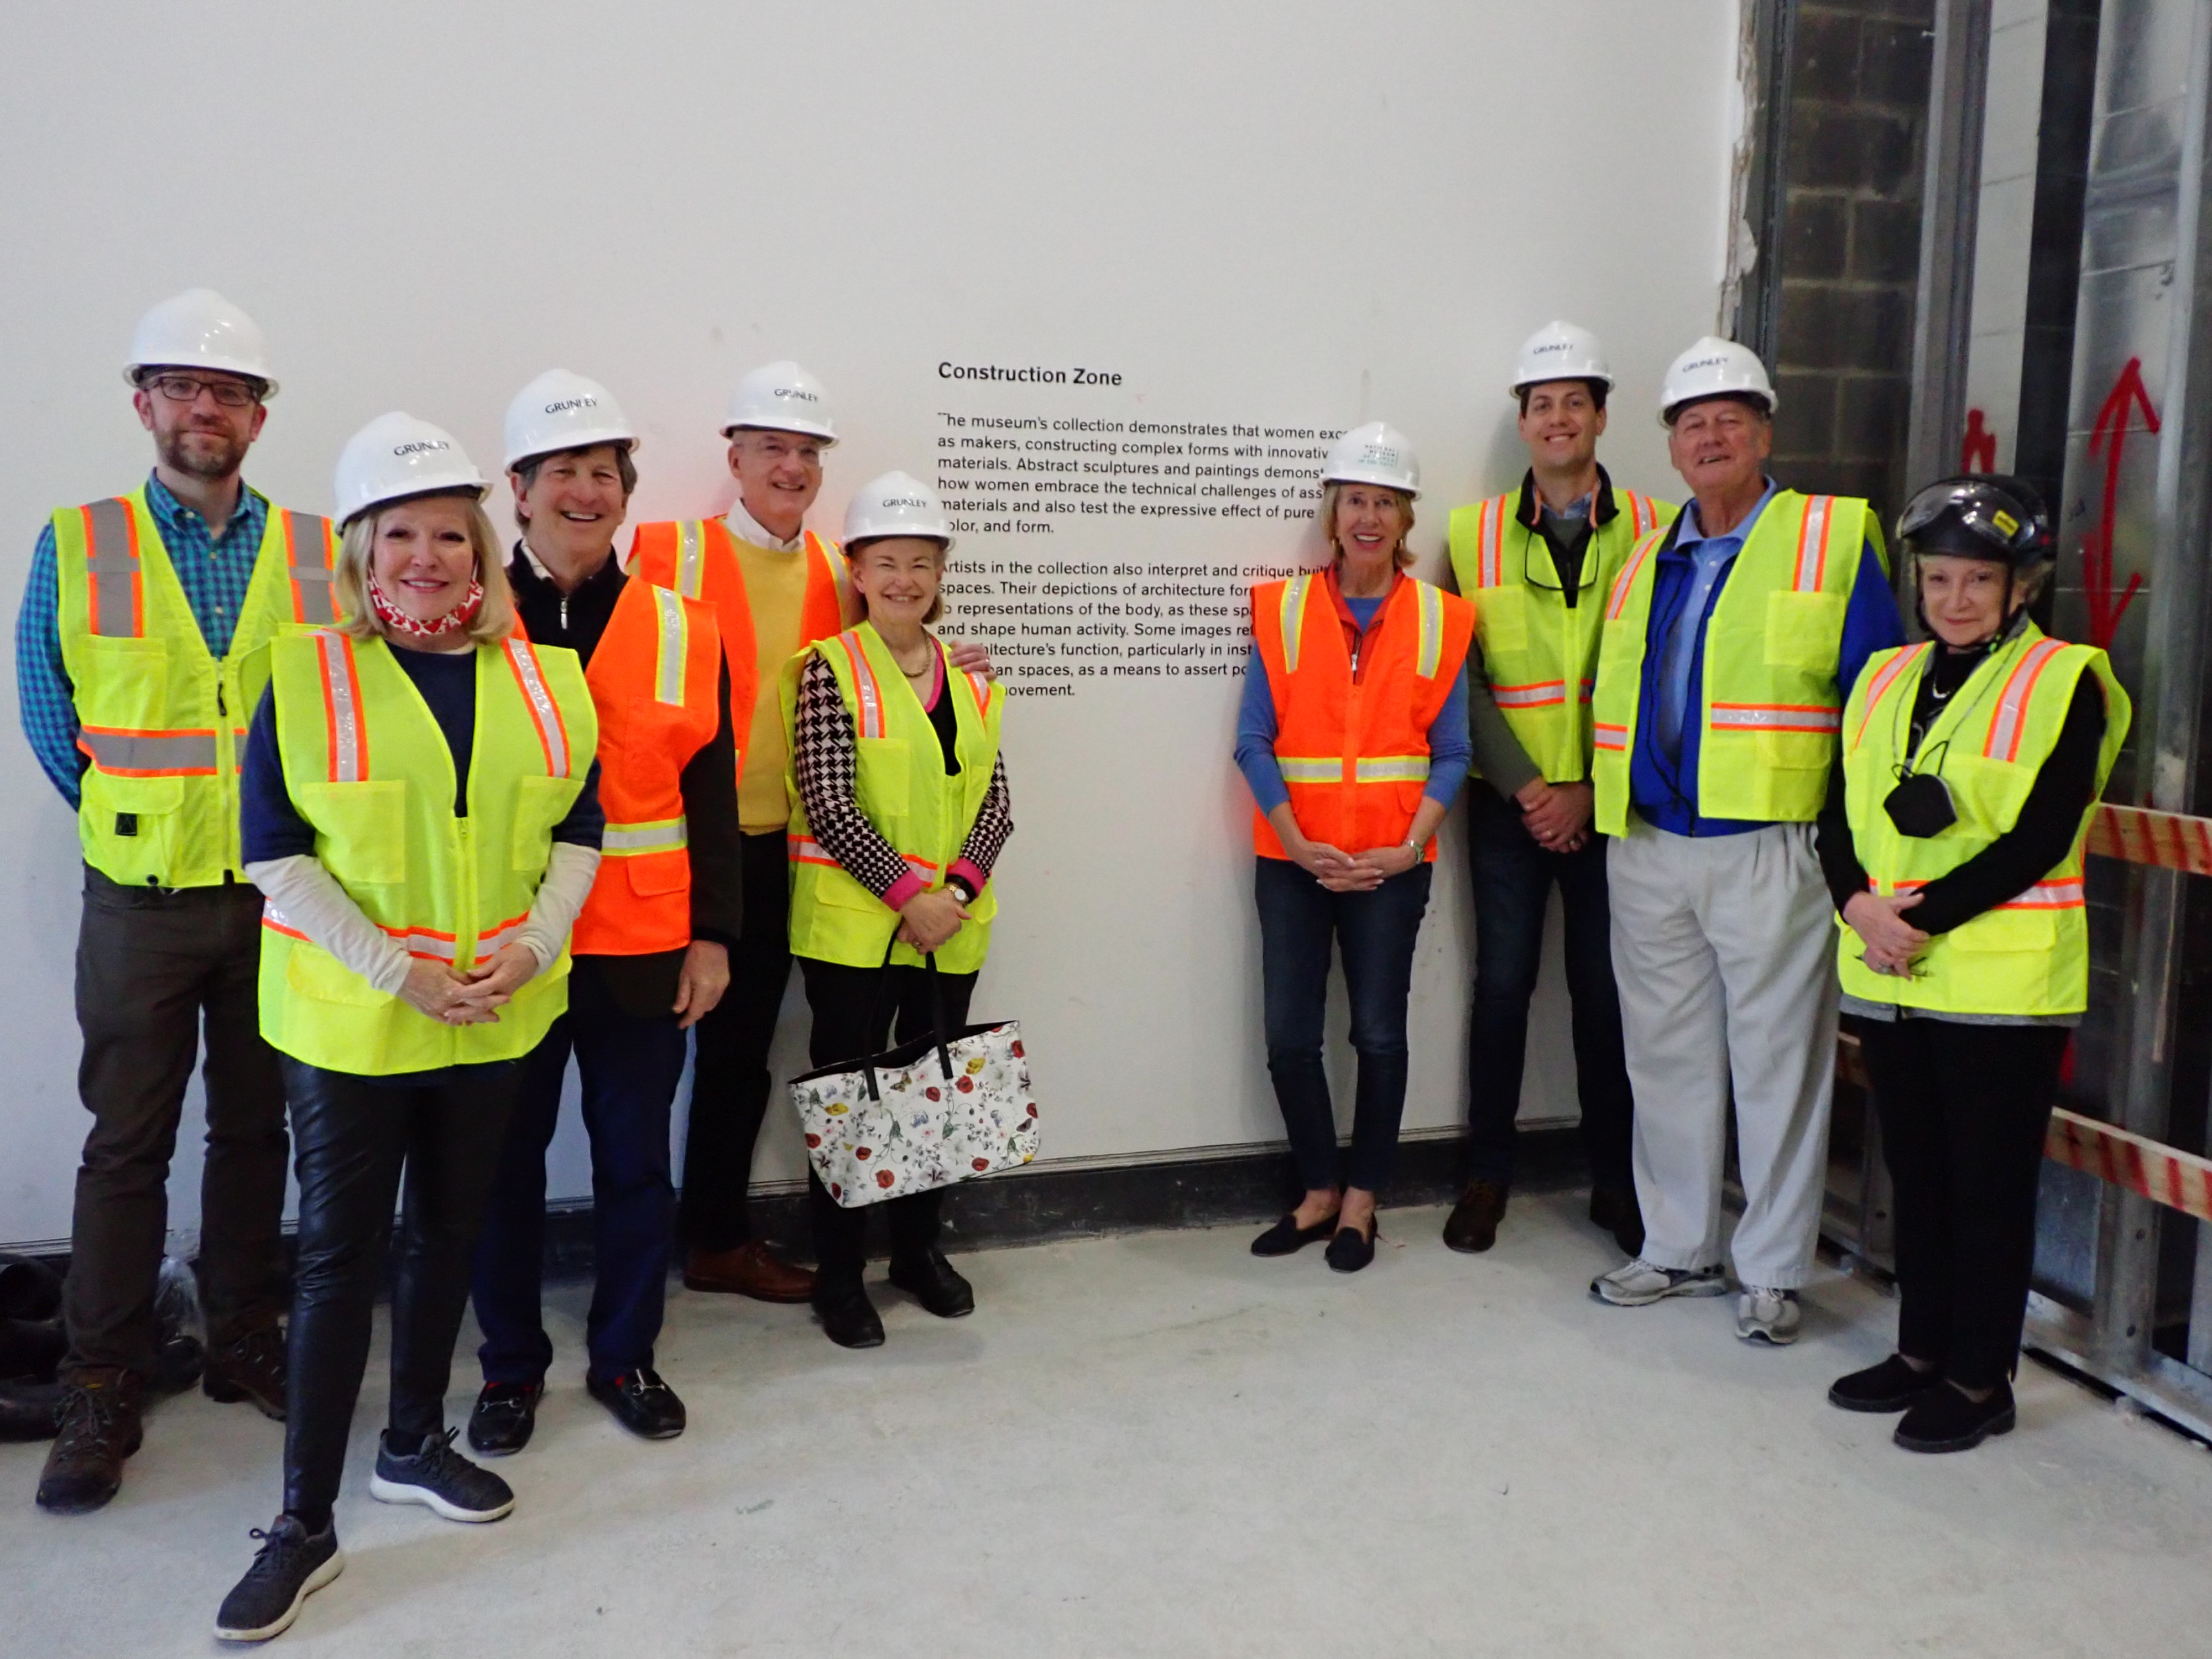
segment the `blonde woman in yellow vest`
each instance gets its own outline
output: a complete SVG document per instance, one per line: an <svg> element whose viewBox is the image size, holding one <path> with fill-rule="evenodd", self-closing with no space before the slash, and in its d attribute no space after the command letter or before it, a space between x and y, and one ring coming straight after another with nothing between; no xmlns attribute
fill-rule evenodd
<svg viewBox="0 0 2212 1659"><path fill-rule="evenodd" d="M861 489L848 507L845 545L866 617L853 629L811 645L785 666L781 681L784 728L792 768L790 945L802 969L813 1022L810 1059L816 1068L839 1065L885 1048L895 1010L900 1042L927 1033L934 1022L924 957L933 954L945 1019L963 1025L997 908L992 869L1013 826L1000 736L1004 688L957 666L949 646L932 634L951 528L933 491L907 474L892 471ZM941 1318L972 1312L973 1290L938 1248L941 1191L926 1191L865 1206L844 1207L810 1169L809 1185L819 1268L812 1303L830 1339L847 1347L873 1347L884 1340L882 1323L862 1284L868 1214L881 1208L890 1230L890 1279Z"/></svg>
<svg viewBox="0 0 2212 1659"><path fill-rule="evenodd" d="M480 506L485 480L448 433L395 413L373 422L346 445L336 476L343 539L336 585L341 625L278 640L245 762L243 839L247 872L265 895L260 978L261 1028L283 1057L295 1142L300 1206L283 1510L217 1617L219 1638L262 1640L289 1625L305 1596L341 1566L332 1516L403 1174L406 1179L392 1302L390 1412L375 1456L371 1495L470 1522L500 1519L514 1501L506 1483L453 1452L441 1405L469 1286L471 1255L526 1056L567 1006L568 934L592 887L599 857L595 708L575 653L520 638L495 538Z"/></svg>
<svg viewBox="0 0 2212 1659"><path fill-rule="evenodd" d="M1634 544L1674 515L1674 505L1615 485L1596 455L1613 380L1599 340L1586 330L1555 320L1522 343L1509 392L1519 404L1518 430L1531 462L1518 489L1453 512L1449 550L1460 592L1475 603L1476 646L1468 657L1468 722L1477 766L1463 792L1478 949L1469 1039L1468 1182L1443 1231L1448 1246L1468 1253L1492 1246L1515 1175L1516 1118L1521 1103L1530 1001L1538 982L1551 889L1559 887L1582 1139L1591 1180L1589 1214L1632 1257L1644 1239L1631 1165L1632 1101L1611 955L1605 842L1591 831L1591 709L1604 599Z"/></svg>
<svg viewBox="0 0 2212 1659"><path fill-rule="evenodd" d="M1917 494L1899 518L1929 641L1871 658L1844 710L1842 753L1820 827L1820 853L1839 915L1843 1007L1860 1034L1893 1184L1899 1316L1895 1352L1832 1385L1830 1401L1848 1411L1903 1413L1894 1441L1915 1452L1962 1451L2014 1426L2012 1389L2030 1276L2043 1146L2070 1031L2087 1006L2089 953L2082 853L2090 813L2129 731L2130 707L2102 651L2045 638L2027 611L2051 571L2051 534L2040 497L2019 479L1993 476L1947 479Z"/></svg>
<svg viewBox="0 0 2212 1659"><path fill-rule="evenodd" d="M1864 500L1802 495L1767 477L1776 398L1763 364L1746 347L1708 337L1680 355L1662 381L1670 458L1694 497L1666 528L1640 540L1606 597L1593 712L1595 824L1607 837L1614 967L1636 1110L1631 1148L1645 1243L1635 1259L1591 1282L1591 1295L1615 1307L1727 1294L1721 1201L1731 1117L1746 1206L1724 1251L1737 1273L1736 1335L1755 1344L1794 1342L1802 1326L1799 1291L1811 1271L1825 1183L1836 1022L1828 901L1813 841L1847 693L1869 654L1903 641L1877 524Z"/></svg>
<svg viewBox="0 0 2212 1659"><path fill-rule="evenodd" d="M100 1508L119 1488L124 1461L140 1444L140 1408L156 1368L155 1286L165 1243L168 1169L186 1087L204 1036L207 1132L197 1274L209 1324L204 1389L281 1419L284 1409L284 1261L280 1230L288 1152L281 1079L253 1008L259 898L240 872L235 757L277 633L330 620L331 525L319 516L280 509L241 481L240 470L276 391L258 328L220 295L197 289L157 305L138 325L126 375L157 459L149 477L129 493L56 512L38 542L15 640L21 724L40 765L76 813L84 870L75 1001L83 1039L79 1095L92 1120L76 1182L61 1424L36 1492L40 1507L64 1514Z"/></svg>

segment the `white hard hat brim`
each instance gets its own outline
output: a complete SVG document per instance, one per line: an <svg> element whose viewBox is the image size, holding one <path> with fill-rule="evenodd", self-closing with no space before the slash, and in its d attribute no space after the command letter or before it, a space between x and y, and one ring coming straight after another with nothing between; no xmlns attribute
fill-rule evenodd
<svg viewBox="0 0 2212 1659"><path fill-rule="evenodd" d="M1346 468L1325 473L1321 481L1325 484L1340 484L1358 483L1389 489L1412 500L1419 499L1419 489L1407 484L1402 479L1358 468Z"/></svg>
<svg viewBox="0 0 2212 1659"><path fill-rule="evenodd" d="M748 430L776 431L815 438L826 447L834 447L838 441L833 430L823 425L799 421L773 422L759 419L749 419L726 423L721 429L725 439L732 438L738 432Z"/></svg>
<svg viewBox="0 0 2212 1659"><path fill-rule="evenodd" d="M447 495L468 495L479 506L487 498L489 483L449 483L426 486L368 501L356 507L338 521L342 531L367 514L406 502Z"/></svg>
<svg viewBox="0 0 2212 1659"><path fill-rule="evenodd" d="M1592 369L1579 373L1550 373L1516 380L1509 387L1506 395L1516 399L1524 390L1532 386L1561 381L1594 381L1603 385L1609 393L1616 384L1614 377L1606 372Z"/></svg>
<svg viewBox="0 0 2212 1659"><path fill-rule="evenodd" d="M278 384L258 369L235 360L210 359L195 363L172 363L159 362L133 362L125 365L123 371L125 380L134 389L142 389L141 377L151 370L173 369L179 373L214 372L228 374L258 383L262 388L259 397L264 402L277 394Z"/></svg>
<svg viewBox="0 0 2212 1659"><path fill-rule="evenodd" d="M587 430L578 434L564 435L562 441L550 447L534 447L520 454L510 455L504 463L504 471L514 471L532 461L607 445L621 447L634 457L642 446L642 439L624 430L609 428L597 432Z"/></svg>
<svg viewBox="0 0 2212 1659"><path fill-rule="evenodd" d="M1662 426L1671 428L1683 412L1699 404L1713 401L1746 401L1759 405L1771 420L1778 410L1778 398L1772 392L1764 392L1753 386L1702 392L1680 399L1662 408L1658 416Z"/></svg>

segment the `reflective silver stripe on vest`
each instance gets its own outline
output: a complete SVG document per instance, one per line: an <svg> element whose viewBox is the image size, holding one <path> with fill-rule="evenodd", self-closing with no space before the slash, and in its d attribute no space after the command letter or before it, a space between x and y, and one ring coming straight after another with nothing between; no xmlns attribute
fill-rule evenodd
<svg viewBox="0 0 2212 1659"><path fill-rule="evenodd" d="M670 589L656 586L651 590L659 609L659 654L656 696L660 703L681 706L684 701L687 619L682 598Z"/></svg>
<svg viewBox="0 0 2212 1659"><path fill-rule="evenodd" d="M1715 702L1711 705L1710 724L1713 730L1756 730L1833 734L1841 732L1841 712L1839 708L1809 705L1768 705Z"/></svg>
<svg viewBox="0 0 2212 1659"><path fill-rule="evenodd" d="M131 536L129 503L119 498L111 498L90 504L86 509L88 520L87 564L94 600L89 626L94 635L121 637L134 636L138 629L134 590L141 566Z"/></svg>
<svg viewBox="0 0 2212 1659"><path fill-rule="evenodd" d="M284 516L289 559L289 575L295 586L295 621L313 625L329 625L337 622L333 597L334 572L328 563L328 521L319 516L284 511Z"/></svg>
<svg viewBox="0 0 2212 1659"><path fill-rule="evenodd" d="M1425 781L1430 774L1429 758L1424 756L1360 757L1355 763L1355 781L1362 783Z"/></svg>
<svg viewBox="0 0 2212 1659"><path fill-rule="evenodd" d="M1340 757L1288 757L1277 755L1278 769L1285 783L1332 784L1342 781L1343 763Z"/></svg>
<svg viewBox="0 0 2212 1659"><path fill-rule="evenodd" d="M602 852L605 856L616 856L687 848L688 844L688 821L682 817L672 821L633 824L606 823L603 834Z"/></svg>
<svg viewBox="0 0 2212 1659"><path fill-rule="evenodd" d="M566 732L557 709L544 682L533 651L526 641L511 637L507 647L522 688L533 709L547 757L550 775L564 778L571 775L569 751Z"/></svg>
<svg viewBox="0 0 2212 1659"><path fill-rule="evenodd" d="M87 726L80 730L80 744L99 769L107 773L141 775L212 775L216 767L216 739L214 732L136 733Z"/></svg>
<svg viewBox="0 0 2212 1659"><path fill-rule="evenodd" d="M1441 591L1426 584L1417 582L1419 633L1417 673L1422 678L1435 678L1440 667L1443 629Z"/></svg>
<svg viewBox="0 0 2212 1659"><path fill-rule="evenodd" d="M703 528L700 521L681 521L678 527L678 546L676 573L678 588L686 597L696 599L702 598L702 555Z"/></svg>
<svg viewBox="0 0 2212 1659"><path fill-rule="evenodd" d="M1492 689L1495 703L1501 708L1525 708L1564 705L1566 701L1566 685L1564 679L1511 686L1493 684Z"/></svg>
<svg viewBox="0 0 2212 1659"><path fill-rule="evenodd" d="M1309 574L1293 577L1286 582L1280 601L1279 613L1285 673L1295 673L1299 666L1304 606L1312 579Z"/></svg>
<svg viewBox="0 0 2212 1659"><path fill-rule="evenodd" d="M356 701L349 660L349 641L342 635L326 631L315 635L322 665L326 709L330 721L329 781L352 782L362 781L363 766L360 712Z"/></svg>

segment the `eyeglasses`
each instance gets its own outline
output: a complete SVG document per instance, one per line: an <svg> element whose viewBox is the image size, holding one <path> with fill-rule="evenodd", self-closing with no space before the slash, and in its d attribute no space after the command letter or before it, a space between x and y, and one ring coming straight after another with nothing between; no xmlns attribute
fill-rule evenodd
<svg viewBox="0 0 2212 1659"><path fill-rule="evenodd" d="M260 393L252 386L237 380L204 380L189 376L171 374L155 377L144 383L173 403L190 404L196 401L204 391L212 395L217 404L226 408L243 409L258 401Z"/></svg>

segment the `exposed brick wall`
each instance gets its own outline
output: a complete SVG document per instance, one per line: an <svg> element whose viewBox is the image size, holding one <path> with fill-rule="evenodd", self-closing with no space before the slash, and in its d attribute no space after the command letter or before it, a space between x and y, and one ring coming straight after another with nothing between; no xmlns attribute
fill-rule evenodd
<svg viewBox="0 0 2212 1659"><path fill-rule="evenodd" d="M1932 0L1825 0L1796 5L1787 120L1781 163L1784 198L1778 262L1781 291L1776 354L1781 406L1776 431L1774 471L1796 488L1868 497L1887 521L1903 495L1926 111L1932 48Z"/></svg>

